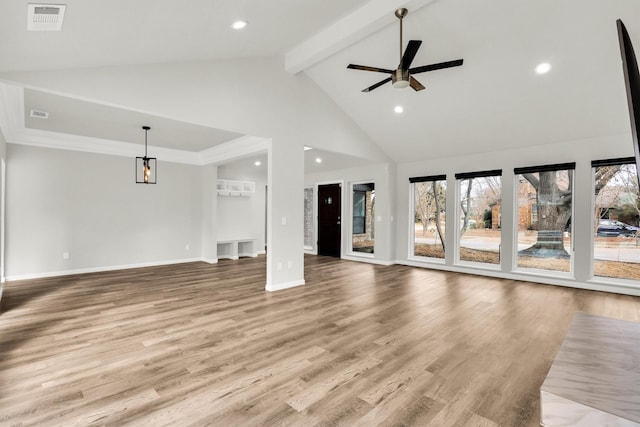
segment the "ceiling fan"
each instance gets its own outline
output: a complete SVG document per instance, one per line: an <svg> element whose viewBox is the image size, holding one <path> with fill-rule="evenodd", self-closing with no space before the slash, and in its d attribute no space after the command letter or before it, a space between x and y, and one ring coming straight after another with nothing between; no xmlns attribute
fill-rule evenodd
<svg viewBox="0 0 640 427"><path fill-rule="evenodd" d="M394 88L403 88L410 86L417 92L426 88L416 79L411 75L431 71L463 65L463 59L449 61L428 65L411 68L409 68L422 42L421 40L410 40L403 56L402 51L403 44L402 39L403 18L408 14L407 8L400 8L395 11L395 15L400 21L400 62L397 69L393 70L367 66L349 64L347 68L352 69L384 73L391 76L373 85L362 90L362 92L369 92L391 81Z"/></svg>

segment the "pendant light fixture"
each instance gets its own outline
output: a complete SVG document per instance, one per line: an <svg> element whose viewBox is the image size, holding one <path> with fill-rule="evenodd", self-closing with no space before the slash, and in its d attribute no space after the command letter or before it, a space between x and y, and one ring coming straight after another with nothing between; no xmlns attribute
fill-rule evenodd
<svg viewBox="0 0 640 427"><path fill-rule="evenodd" d="M136 157L136 183L141 184L156 184L157 172L157 158L152 158L147 156L147 134L150 129L150 126L142 126L142 128L145 132L145 153L144 157Z"/></svg>

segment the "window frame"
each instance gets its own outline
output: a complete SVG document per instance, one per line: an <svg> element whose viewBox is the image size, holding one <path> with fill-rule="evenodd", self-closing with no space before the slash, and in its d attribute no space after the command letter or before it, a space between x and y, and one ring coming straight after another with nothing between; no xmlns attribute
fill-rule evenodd
<svg viewBox="0 0 640 427"><path fill-rule="evenodd" d="M370 253L355 251L353 249L353 218L354 200L353 196L354 192L354 188L356 185L369 184L373 184L375 192L376 182L372 179L367 180L362 180L354 181L349 183L349 218L347 246L347 251L346 255L355 257L368 258L375 258L375 235L374 238L374 252ZM366 231L366 218L367 214L365 205L365 233ZM375 221L374 217L371 221Z"/></svg>
<svg viewBox="0 0 640 427"><path fill-rule="evenodd" d="M446 264L447 251L445 249L445 257L441 258L415 255L415 213L416 205L415 194L416 196L415 184L425 182L442 181L446 184L445 193L445 224L447 224L447 220L446 201L449 196L449 188L446 174L441 174L437 175L423 176L409 178L409 210L408 233L407 260L424 263Z"/></svg>
<svg viewBox="0 0 640 427"><path fill-rule="evenodd" d="M603 276L595 276L595 233L592 231L596 221L595 214L596 200L595 189L596 167L620 165L636 164L636 173L638 173L638 167L634 157L626 157L624 158L619 158L600 160L595 160L591 162L591 202L590 225L590 243L589 278L588 283L595 284L605 284L619 286L624 286L636 289L639 287L638 280L627 278L618 278ZM638 179L640 186L640 176ZM637 266L640 268L640 264Z"/></svg>
<svg viewBox="0 0 640 427"><path fill-rule="evenodd" d="M537 166L514 168L514 209L513 213L514 221L512 263L511 272L521 274L544 277L575 280L575 220L575 193L576 175L575 170L576 162L569 162L567 163L552 164ZM519 179L520 175L527 173L533 173L559 171L567 170L570 175L570 179L572 183L571 195L570 234L570 245L569 249L570 259L568 272L535 268L522 267L518 266L519 256L518 252L519 236L519 187L520 183Z"/></svg>
<svg viewBox="0 0 640 427"><path fill-rule="evenodd" d="M474 172L458 173L455 174L455 214L454 219L455 231L455 251L453 254L454 265L462 267L470 267L487 270L496 271L502 271L503 256L502 251L502 227L500 230L500 242L498 250L498 254L500 262L496 264L464 260L460 260L460 251L462 247L460 241L462 236L459 224L463 220L460 206L462 201L461 186L461 182L468 179L483 178L496 176L500 177L501 210L502 208L502 169L495 169L491 170L487 170Z"/></svg>

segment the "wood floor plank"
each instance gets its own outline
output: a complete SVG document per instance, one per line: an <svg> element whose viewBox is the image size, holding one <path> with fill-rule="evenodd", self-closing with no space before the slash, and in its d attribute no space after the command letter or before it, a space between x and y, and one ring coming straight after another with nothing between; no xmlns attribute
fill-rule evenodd
<svg viewBox="0 0 640 427"><path fill-rule="evenodd" d="M364 264L317 256L305 256L305 286L274 293L265 292L265 256L211 264L192 263L6 283L0 309L0 425L158 425L327 426L350 425L519 426L539 426L539 389L576 311L640 322L640 298L635 297L407 267Z"/></svg>

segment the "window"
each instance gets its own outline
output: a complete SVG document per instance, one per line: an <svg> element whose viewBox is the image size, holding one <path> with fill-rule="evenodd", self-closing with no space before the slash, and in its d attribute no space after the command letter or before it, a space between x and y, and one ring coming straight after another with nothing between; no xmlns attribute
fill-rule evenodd
<svg viewBox="0 0 640 427"><path fill-rule="evenodd" d="M565 272L571 272L572 250L572 235L571 230L573 178L574 163L522 168L514 169L518 194L518 221L517 266L519 268Z"/></svg>
<svg viewBox="0 0 640 427"><path fill-rule="evenodd" d="M444 259L445 255L446 179L445 175L409 178L412 186L414 213L411 224L410 239L413 243L413 256Z"/></svg>
<svg viewBox="0 0 640 427"><path fill-rule="evenodd" d="M640 214L640 195L637 172L634 158L625 158L592 162L594 177L594 190L595 196L593 234L593 266L594 276L600 277L630 279L636 280L640 279L640 245L638 229Z"/></svg>
<svg viewBox="0 0 640 427"><path fill-rule="evenodd" d="M353 195L353 234L365 234L366 216L366 191L358 191L354 190Z"/></svg>
<svg viewBox="0 0 640 427"><path fill-rule="evenodd" d="M375 183L359 183L352 186L352 252L366 253L370 254L374 254L374 245L375 239L374 235L375 221Z"/></svg>
<svg viewBox="0 0 640 427"><path fill-rule="evenodd" d="M537 204L533 204L532 206L531 204L531 224L536 225L537 225L538 217L538 215Z"/></svg>
<svg viewBox="0 0 640 427"><path fill-rule="evenodd" d="M314 192L313 188L304 188L304 245L305 249L314 249L313 234L313 204Z"/></svg>
<svg viewBox="0 0 640 427"><path fill-rule="evenodd" d="M471 262L495 265L500 265L501 223L501 169L481 172L456 174L459 192L460 219L459 230L459 261Z"/></svg>

